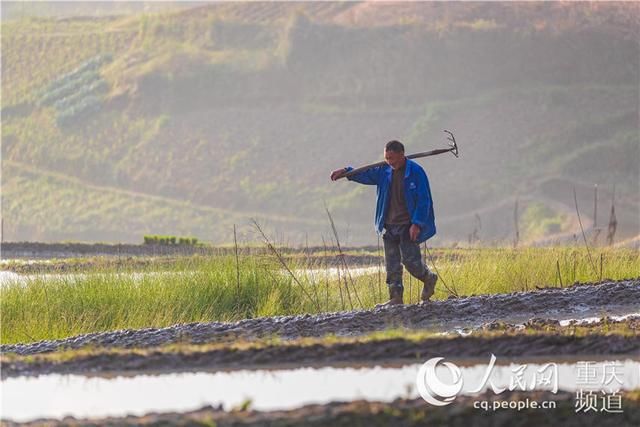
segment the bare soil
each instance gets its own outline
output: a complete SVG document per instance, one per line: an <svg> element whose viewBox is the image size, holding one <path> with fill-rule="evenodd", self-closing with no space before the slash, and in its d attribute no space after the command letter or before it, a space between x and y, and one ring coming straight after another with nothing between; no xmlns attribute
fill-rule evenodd
<svg viewBox="0 0 640 427"><path fill-rule="evenodd" d="M602 412L575 413L575 394L566 392L551 393L547 392L507 392L497 395L489 392L479 396L459 396L453 404L442 407L431 406L421 399L397 399L392 402L372 402L361 400L350 402L333 402L323 405L313 404L291 410L269 411L242 410L228 411L208 406L195 411L180 413L153 413L142 416L130 416L119 418L85 419L65 418L61 421L51 420L40 420L23 424L30 426L61 426L132 425L165 426L169 425L248 426L345 426L476 426L481 427L544 426L583 427L587 426L612 427L640 426L640 402L637 393L622 393L624 412L619 414ZM495 412L474 408L474 401L481 400L492 401L527 401L553 400L557 406L552 409L527 409L519 411L512 409L500 409ZM13 423L3 423L7 426L17 425Z"/></svg>
<svg viewBox="0 0 640 427"><path fill-rule="evenodd" d="M444 355L454 355L458 359L485 358L491 352L502 360L512 358L525 359L546 357L555 359L564 356L620 356L640 358L640 316L616 322L609 319L578 327L581 335L576 335L576 327L572 325L561 327L557 321L534 319L524 325L493 323L486 325L477 335L448 337L444 336L427 337L423 339L392 338L367 341L337 342L297 341L242 348L226 346L189 348L151 349L145 352L133 351L80 352L61 361L43 354L34 356L5 356L3 361L2 378L21 376L34 376L53 373L95 375L118 375L213 370L256 369L281 369L308 366L359 365L420 363L427 359ZM627 333L619 334L604 332L612 328L622 329Z"/></svg>

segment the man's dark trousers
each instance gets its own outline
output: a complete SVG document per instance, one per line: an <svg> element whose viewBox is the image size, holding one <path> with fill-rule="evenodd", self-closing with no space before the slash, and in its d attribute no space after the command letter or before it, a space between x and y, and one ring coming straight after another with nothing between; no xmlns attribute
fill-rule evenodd
<svg viewBox="0 0 640 427"><path fill-rule="evenodd" d="M386 283L390 288L395 287L403 289L403 265L411 275L421 281L423 281L429 271L422 259L419 244L410 240L409 229L412 224L385 224L385 230L383 237L385 255L386 273Z"/></svg>

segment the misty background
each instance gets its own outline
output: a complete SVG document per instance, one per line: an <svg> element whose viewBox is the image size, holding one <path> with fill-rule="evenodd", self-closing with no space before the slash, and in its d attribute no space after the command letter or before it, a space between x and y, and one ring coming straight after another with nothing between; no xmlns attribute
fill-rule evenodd
<svg viewBox="0 0 640 427"><path fill-rule="evenodd" d="M345 245L377 244L374 228L375 188L328 178L332 169L381 161L384 143L394 138L404 142L408 153L446 147L444 128L454 132L461 152L458 159L448 154L418 160L430 178L438 230L433 245L513 244L517 219L520 243L572 242L581 234L574 199L574 188L584 229L604 243L614 203L616 224L615 242L637 242L640 231L640 3L569 3L237 2L2 2L2 212L4 241L92 241L141 243L145 234L191 236L218 244L232 242L235 224L243 242L256 240L250 218L256 218L280 242L295 245L332 240L325 205L331 211Z"/></svg>

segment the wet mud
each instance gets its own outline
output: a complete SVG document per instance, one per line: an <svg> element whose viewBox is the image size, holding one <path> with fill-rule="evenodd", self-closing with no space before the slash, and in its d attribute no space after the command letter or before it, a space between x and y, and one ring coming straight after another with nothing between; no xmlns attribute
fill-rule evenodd
<svg viewBox="0 0 640 427"><path fill-rule="evenodd" d="M514 323L522 323L532 318L563 319L632 313L640 311L640 279L575 286L567 288L555 288L526 292L466 297L418 304L355 311L248 319L230 323L217 322L181 324L163 328L151 328L86 334L59 340L50 340L21 344L0 345L0 352L27 355L66 349L78 349L84 346L138 348L158 346L173 343L194 343L227 342L234 339L276 336L283 338L311 337L329 334L349 336L393 328L425 329L433 331L449 331L453 329L476 328L489 322L500 321Z"/></svg>
<svg viewBox="0 0 640 427"><path fill-rule="evenodd" d="M539 392L505 392L498 395L488 392L478 396L458 396L451 405L440 407L431 406L421 399L397 399L391 402L371 402L363 400L307 405L293 410L259 411L242 409L227 411L209 406L193 411L181 413L153 413L142 416L129 416L120 418L80 419L69 417L59 420L40 420L23 424L30 426L85 426L108 425L133 425L164 426L168 425L239 426L335 426L476 426L480 427L543 426L561 425L565 427L597 426L602 427L623 427L640 425L640 401L636 393L621 393L624 409L622 413L611 413L596 411L575 413L575 394L567 392ZM555 407L542 409L498 409L494 411L474 407L475 401L487 401L492 408L494 402L512 402L514 406L521 402L535 402L553 401ZM7 427L18 424L6 422Z"/></svg>
<svg viewBox="0 0 640 427"><path fill-rule="evenodd" d="M20 357L3 358L2 378L20 376L34 376L46 374L123 375L132 374L245 369L285 369L290 367L392 364L405 364L421 362L427 359L444 355L457 359L473 359L484 358L493 353L502 360L513 358L519 359L572 357L589 356L621 356L640 359L640 316L620 322L600 322L581 327L582 332L593 329L594 334L580 336L572 335L573 326L561 327L555 322L534 320L524 325L489 324L482 329L509 331L518 330L517 334L503 334L487 336L484 330L478 331L479 335L449 337L439 336L416 340L400 338L363 341L329 343L315 342L295 342L243 348L221 346L212 349L195 347L187 351L155 349L145 352L103 352L79 355L61 361L43 356L31 356L29 362ZM604 325L624 325L627 335L603 334L599 331L608 327Z"/></svg>

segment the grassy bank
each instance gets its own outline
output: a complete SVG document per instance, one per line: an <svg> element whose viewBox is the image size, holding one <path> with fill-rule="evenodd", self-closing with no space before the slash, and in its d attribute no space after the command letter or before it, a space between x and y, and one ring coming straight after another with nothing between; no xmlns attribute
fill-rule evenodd
<svg viewBox="0 0 640 427"><path fill-rule="evenodd" d="M304 257L286 262L291 274L272 256L242 256L196 257L186 257L161 274L154 273L153 264L140 269L95 269L80 275L54 276L32 275L24 282L8 283L3 286L0 307L2 318L2 344L60 338L85 333L129 328L160 327L180 323L212 321L229 321L254 317L369 308L387 298L383 271L375 265L360 276L343 268L333 269L306 262ZM463 296L531 290L548 286L566 286L573 283L640 277L640 252L631 250L600 248L592 249L589 254L583 247L551 248L439 250L433 260L427 255L428 264L437 270L441 278L434 299ZM405 304L418 302L422 284L406 275L405 280Z"/></svg>

